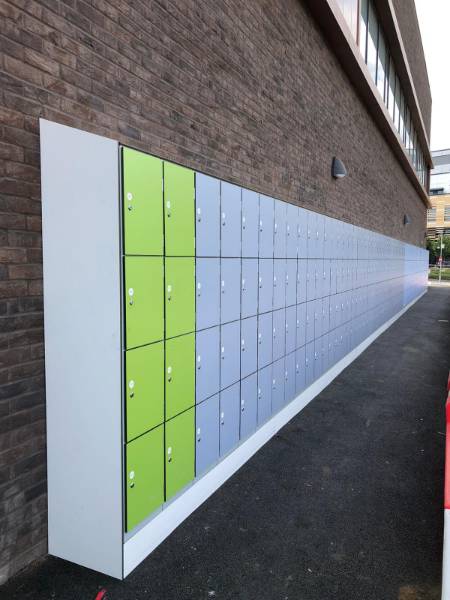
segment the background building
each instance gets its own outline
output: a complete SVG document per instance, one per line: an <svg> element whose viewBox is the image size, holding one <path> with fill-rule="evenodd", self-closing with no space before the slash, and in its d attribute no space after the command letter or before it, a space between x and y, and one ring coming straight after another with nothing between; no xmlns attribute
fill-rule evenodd
<svg viewBox="0 0 450 600"><path fill-rule="evenodd" d="M216 2L191 0L140 3L75 0L71 2L34 0L21 4L7 0L1 4L2 34L0 41L0 257L0 533L0 582L47 551L46 467L39 133L39 117L99 134L191 168L418 246L424 245L428 200L429 140L431 113L431 95L413 0L346 0L290 0L282 5L272 0ZM336 182L331 176L332 156L338 156L345 164L349 176Z"/></svg>
<svg viewBox="0 0 450 600"><path fill-rule="evenodd" d="M442 235L450 235L450 150L446 149L432 152L434 168L430 171L430 199L431 207L427 212L427 235L433 238Z"/></svg>

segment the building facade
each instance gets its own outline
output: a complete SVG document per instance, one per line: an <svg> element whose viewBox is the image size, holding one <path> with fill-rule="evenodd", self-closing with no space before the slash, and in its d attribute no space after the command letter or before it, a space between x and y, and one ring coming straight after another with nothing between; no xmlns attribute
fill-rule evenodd
<svg viewBox="0 0 450 600"><path fill-rule="evenodd" d="M430 200L431 206L427 212L427 236L433 238L443 235L450 235L450 150L432 151L434 168L430 171Z"/></svg>
<svg viewBox="0 0 450 600"><path fill-rule="evenodd" d="M9 0L1 4L2 31L0 57L0 203L0 322L0 538L0 582L47 552L47 508L41 211L39 118L91 132L199 172L420 248L425 242L428 174L432 162L429 147L431 97L413 1L291 0L283 6L270 0L253 3L178 1L131 4L122 0L107 2L29 0L26 5ZM349 173L336 181L331 175L332 157L340 158Z"/></svg>

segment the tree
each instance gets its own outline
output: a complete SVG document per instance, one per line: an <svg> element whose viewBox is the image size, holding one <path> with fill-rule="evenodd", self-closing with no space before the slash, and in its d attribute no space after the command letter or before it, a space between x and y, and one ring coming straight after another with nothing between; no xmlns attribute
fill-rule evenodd
<svg viewBox="0 0 450 600"><path fill-rule="evenodd" d="M441 240L440 236L434 239L430 238L427 239L427 248L430 254L430 262L435 264L440 255L440 248ZM446 260L450 258L450 236L448 235L442 237L442 242L444 246L442 253L443 259Z"/></svg>

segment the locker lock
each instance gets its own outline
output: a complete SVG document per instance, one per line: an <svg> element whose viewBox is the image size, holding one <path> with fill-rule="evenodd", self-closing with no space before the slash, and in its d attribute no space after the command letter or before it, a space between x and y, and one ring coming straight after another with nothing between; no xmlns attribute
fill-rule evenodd
<svg viewBox="0 0 450 600"><path fill-rule="evenodd" d="M262 277L259 277L259 288L262 288Z"/></svg>
<svg viewBox="0 0 450 600"><path fill-rule="evenodd" d="M223 345L221 348L221 357L223 361L225 358L225 348Z"/></svg>
<svg viewBox="0 0 450 600"><path fill-rule="evenodd" d="M198 282L197 285L197 296L200 297L201 295L201 282Z"/></svg>
<svg viewBox="0 0 450 600"><path fill-rule="evenodd" d="M285 379L287 382L288 378L288 372L289 371L285 370Z"/></svg>
<svg viewBox="0 0 450 600"><path fill-rule="evenodd" d="M274 228L274 232L276 235L277 231L277 224L275 221Z"/></svg>
<svg viewBox="0 0 450 600"><path fill-rule="evenodd" d="M242 279L242 291L245 291L245 279Z"/></svg>
<svg viewBox="0 0 450 600"><path fill-rule="evenodd" d="M198 214L197 221L200 222L201 222L201 209L199 206L197 209L197 216Z"/></svg>
<svg viewBox="0 0 450 600"><path fill-rule="evenodd" d="M261 399L262 395L261 388L258 388L258 398Z"/></svg>
<svg viewBox="0 0 450 600"><path fill-rule="evenodd" d="M296 373L299 373L299 365L300 364L296 363Z"/></svg>
<svg viewBox="0 0 450 600"><path fill-rule="evenodd" d="M272 381L272 386L274 390L276 387L276 380L275 377Z"/></svg>
<svg viewBox="0 0 450 600"><path fill-rule="evenodd" d="M221 282L221 291L223 295L225 292L225 282L223 279Z"/></svg>
<svg viewBox="0 0 450 600"><path fill-rule="evenodd" d="M167 201L166 205L167 209L167 217L170 217L171 215L171 205L170 201Z"/></svg>
<svg viewBox="0 0 450 600"><path fill-rule="evenodd" d="M135 484L134 480L133 482L135 476L135 472L134 471L130 471L129 476L130 482L129 487L132 488L133 488Z"/></svg>
<svg viewBox="0 0 450 600"><path fill-rule="evenodd" d="M201 367L201 357L199 354L197 357L197 369L199 370Z"/></svg>
<svg viewBox="0 0 450 600"><path fill-rule="evenodd" d="M224 425L224 412L221 412L220 416L221 424L222 425Z"/></svg>
<svg viewBox="0 0 450 600"><path fill-rule="evenodd" d="M226 215L223 211L222 213L222 225L225 226L226 224Z"/></svg>
<svg viewBox="0 0 450 600"><path fill-rule="evenodd" d="M277 337L276 336L276 329L274 326L273 331L273 338Z"/></svg>
<svg viewBox="0 0 450 600"><path fill-rule="evenodd" d="M197 441L200 442L201 440L201 431L200 427L198 428L197 429Z"/></svg>
<svg viewBox="0 0 450 600"><path fill-rule="evenodd" d="M290 233L290 227L288 223L287 225L287 234L289 237Z"/></svg>
<svg viewBox="0 0 450 600"><path fill-rule="evenodd" d="M133 288L129 288L128 293L130 299L129 300L129 304L132 305L134 304L133 295L134 297L134 290Z"/></svg>
<svg viewBox="0 0 450 600"><path fill-rule="evenodd" d="M168 461L169 463L172 462L172 448L170 447L168 447L167 452L168 457Z"/></svg>
<svg viewBox="0 0 450 600"><path fill-rule="evenodd" d="M241 412L244 412L245 410L245 402L242 398L241 403Z"/></svg>
<svg viewBox="0 0 450 600"><path fill-rule="evenodd" d="M171 301L172 297L171 295L172 293L172 286L170 285L168 285L167 288L168 297L167 298L168 301Z"/></svg>
<svg viewBox="0 0 450 600"><path fill-rule="evenodd" d="M274 281L273 279L274 283L274 287L276 287L277 283L277 279L275 275L274 277Z"/></svg>
<svg viewBox="0 0 450 600"><path fill-rule="evenodd" d="M241 345L242 351L245 351L245 341L243 338L241 341Z"/></svg>
<svg viewBox="0 0 450 600"><path fill-rule="evenodd" d="M261 219L259 223L260 232L264 231L263 230L263 223Z"/></svg>
<svg viewBox="0 0 450 600"><path fill-rule="evenodd" d="M168 378L168 382L171 382L172 380L172 368L170 365L167 369Z"/></svg>
<svg viewBox="0 0 450 600"><path fill-rule="evenodd" d="M246 223L246 219L244 215L242 218L242 228L245 229Z"/></svg>
<svg viewBox="0 0 450 600"><path fill-rule="evenodd" d="M129 396L131 398L135 397L134 396L134 388L135 384L134 380L130 380L128 386L130 391Z"/></svg>
<svg viewBox="0 0 450 600"><path fill-rule="evenodd" d="M258 343L261 344L262 342L262 335L260 332L258 335Z"/></svg>
<svg viewBox="0 0 450 600"><path fill-rule="evenodd" d="M130 203L133 199L133 197L132 193L128 192L127 195L127 199ZM128 209L130 212L133 208L131 204L128 204Z"/></svg>

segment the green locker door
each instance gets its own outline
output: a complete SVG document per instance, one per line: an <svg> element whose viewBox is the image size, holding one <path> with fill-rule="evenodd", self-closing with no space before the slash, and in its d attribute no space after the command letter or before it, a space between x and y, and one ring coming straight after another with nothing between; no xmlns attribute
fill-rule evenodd
<svg viewBox="0 0 450 600"><path fill-rule="evenodd" d="M194 185L194 172L188 169L172 163L164 162L164 206L165 228L165 255L170 256L195 256L195 231L194 196L195 192Z"/></svg>
<svg viewBox="0 0 450 600"><path fill-rule="evenodd" d="M125 307L126 329L126 349L151 343L163 339L164 324L163 259L155 257L125 257Z"/></svg>
<svg viewBox="0 0 450 600"><path fill-rule="evenodd" d="M163 255L163 165L161 159L127 148L123 148L123 211L124 233L124 254L149 255Z"/></svg>
<svg viewBox="0 0 450 600"><path fill-rule="evenodd" d="M195 259L191 258L165 258L165 267L166 303L166 338L170 338L176 336L192 332L195 328Z"/></svg>
<svg viewBox="0 0 450 600"><path fill-rule="evenodd" d="M166 436L166 500L171 498L194 478L195 442L195 407L166 422L165 426Z"/></svg>
<svg viewBox="0 0 450 600"><path fill-rule="evenodd" d="M159 427L131 442L126 445L126 530L130 531L164 502L164 426Z"/></svg>
<svg viewBox="0 0 450 600"><path fill-rule="evenodd" d="M168 340L166 342L166 420L171 418L191 407L195 404L195 334L188 334Z"/></svg>
<svg viewBox="0 0 450 600"><path fill-rule="evenodd" d="M160 424L164 421L164 342L157 343L127 351L125 355L126 390L126 419L127 441L130 441Z"/></svg>

